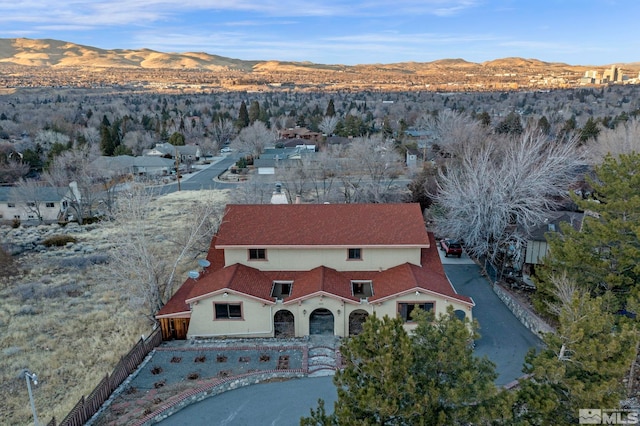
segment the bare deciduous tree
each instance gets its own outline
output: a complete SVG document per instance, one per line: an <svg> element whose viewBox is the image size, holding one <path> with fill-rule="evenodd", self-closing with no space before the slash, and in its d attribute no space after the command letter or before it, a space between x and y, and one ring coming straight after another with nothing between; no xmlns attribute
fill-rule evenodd
<svg viewBox="0 0 640 426"><path fill-rule="evenodd" d="M465 114L449 110L443 110L436 116L428 115L424 115L419 118L416 123L416 127L420 129L427 130L431 133L435 143L441 152L455 157L461 154L465 145L475 145L488 137L488 129L482 126L480 122Z"/></svg>
<svg viewBox="0 0 640 426"><path fill-rule="evenodd" d="M557 143L539 132L528 130L516 139L493 139L477 146L466 145L458 164L453 164L446 173L440 173L440 190L434 197L446 214L436 218L436 227L440 235L463 239L469 252L477 256L487 255L492 258L496 256L499 247L503 247L508 243L514 245L521 243L532 227L542 223L551 209L557 207L558 200L565 196L569 185L576 177L577 168L582 164L582 155L578 152L575 140Z"/></svg>
<svg viewBox="0 0 640 426"><path fill-rule="evenodd" d="M330 136L332 135L339 121L338 116L325 116L321 121L318 126L318 127L325 135Z"/></svg>
<svg viewBox="0 0 640 426"><path fill-rule="evenodd" d="M234 138L235 134L235 128L232 120L219 118L219 119L211 123L210 128L210 132L211 138L215 145L211 147L212 149L219 150L225 143L229 142Z"/></svg>
<svg viewBox="0 0 640 426"><path fill-rule="evenodd" d="M97 171L89 165L98 155L99 146L93 145L66 151L55 158L48 171L43 174L43 179L53 186L60 188L70 188L65 194L59 195L68 197L66 201L70 209L75 212L75 216L80 224L86 218L93 216L98 200L102 197Z"/></svg>
<svg viewBox="0 0 640 426"><path fill-rule="evenodd" d="M239 152L246 152L256 156L263 152L264 148L275 141L275 136L273 132L268 129L264 123L260 121L257 121L252 124L242 129L232 144Z"/></svg>
<svg viewBox="0 0 640 426"><path fill-rule="evenodd" d="M22 208L28 215L30 214L36 217L41 222L43 221L42 210L43 204L46 200L43 199L43 193L41 189L43 188L43 182L32 179L20 179L11 190L10 199Z"/></svg>
<svg viewBox="0 0 640 426"><path fill-rule="evenodd" d="M173 294L177 285L177 276L186 265L206 253L212 236L219 226L222 210L222 205L202 192L198 193L198 197L185 204L183 212L184 219L171 224L161 242L155 231L156 227L149 223L149 216L153 205L151 202L155 194L141 187L133 187L130 192L119 194L114 216L119 231L114 236L113 247L109 269L116 278L125 284L131 295L133 304L140 308L151 321L155 321L154 316Z"/></svg>
<svg viewBox="0 0 640 426"><path fill-rule="evenodd" d="M596 163L601 163L606 155L610 154L616 157L621 154L629 154L632 152L640 153L640 119L635 118L619 125L614 129L606 129L602 130L596 139L591 141L589 148L591 158Z"/></svg>
<svg viewBox="0 0 640 426"><path fill-rule="evenodd" d="M355 202L385 202L394 201L396 190L394 182L402 171L402 158L395 149L393 143L379 135L354 139L348 149L348 155L350 159L351 176L357 176L356 181L350 180L347 184L355 190Z"/></svg>

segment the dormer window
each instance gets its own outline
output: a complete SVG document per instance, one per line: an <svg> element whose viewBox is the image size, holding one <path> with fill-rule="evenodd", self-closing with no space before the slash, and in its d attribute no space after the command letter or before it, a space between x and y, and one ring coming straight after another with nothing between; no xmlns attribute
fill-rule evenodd
<svg viewBox="0 0 640 426"><path fill-rule="evenodd" d="M351 281L352 288L352 292L353 296L362 299L366 299L373 296L373 290L372 281Z"/></svg>
<svg viewBox="0 0 640 426"><path fill-rule="evenodd" d="M272 288L271 297L281 300L289 296L290 296L293 282L289 281L283 282L279 281L275 281Z"/></svg>
<svg viewBox="0 0 640 426"><path fill-rule="evenodd" d="M361 260L362 258L362 252L361 248L349 248L348 251L348 260Z"/></svg>
<svg viewBox="0 0 640 426"><path fill-rule="evenodd" d="M255 249L250 249L248 250L249 260L266 260L266 249L260 248L253 248Z"/></svg>

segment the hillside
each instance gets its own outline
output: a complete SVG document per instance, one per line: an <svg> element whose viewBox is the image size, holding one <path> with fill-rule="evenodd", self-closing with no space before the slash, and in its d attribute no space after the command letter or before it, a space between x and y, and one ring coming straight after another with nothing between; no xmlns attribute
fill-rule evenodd
<svg viewBox="0 0 640 426"><path fill-rule="evenodd" d="M117 85L166 86L178 87L182 90L278 90L282 87L299 90L411 90L470 91L538 89L578 87L580 79L588 69L601 72L612 65L574 65L514 57L476 63L459 58L438 60L430 62L410 62L387 64L364 64L352 66L337 64L317 64L309 62L288 62L275 59L250 61L230 58L202 52L165 53L147 49L130 50L122 49L107 50L58 40L17 38L13 39L0 39L0 85L4 87L31 87ZM615 64L634 79L640 70L640 62L628 64ZM85 72L76 73L79 68Z"/></svg>

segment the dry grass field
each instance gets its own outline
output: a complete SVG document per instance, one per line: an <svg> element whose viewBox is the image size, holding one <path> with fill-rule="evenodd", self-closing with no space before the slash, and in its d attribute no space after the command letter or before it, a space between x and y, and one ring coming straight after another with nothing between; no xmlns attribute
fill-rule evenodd
<svg viewBox="0 0 640 426"><path fill-rule="evenodd" d="M93 261L84 261L82 255L67 257L63 251L73 250L73 246L52 248L43 253L32 253L12 258L0 255L0 397L0 424L15 425L33 424L26 384L20 373L25 367L38 375L39 384L33 387L36 408L40 422L46 424L54 415L59 422L83 395L87 395L143 335L149 335L152 326L141 310L131 303L126 282L115 282L110 277L106 261L109 248L115 244L117 250L118 223L105 223L85 227L74 235L80 244L96 248L90 256ZM207 198L225 205L228 193L224 191L200 191L196 192L179 192L155 199L152 203L153 223L157 225L159 236L176 226L180 226L185 202ZM179 283L185 278L190 265L182 265Z"/></svg>

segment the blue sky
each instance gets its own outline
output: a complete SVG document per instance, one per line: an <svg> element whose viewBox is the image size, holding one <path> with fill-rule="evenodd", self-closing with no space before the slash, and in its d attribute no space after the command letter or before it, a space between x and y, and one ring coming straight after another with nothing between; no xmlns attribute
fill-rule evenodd
<svg viewBox="0 0 640 426"><path fill-rule="evenodd" d="M391 63L408 61L425 62L447 58L460 58L474 62L514 56L581 65L599 65L640 61L640 0L367 0L100 0L86 1L64 0L3 0L0 4L0 38L51 38L107 49L129 49L148 48L164 52L202 52L246 60L308 61L326 64L349 64Z"/></svg>

